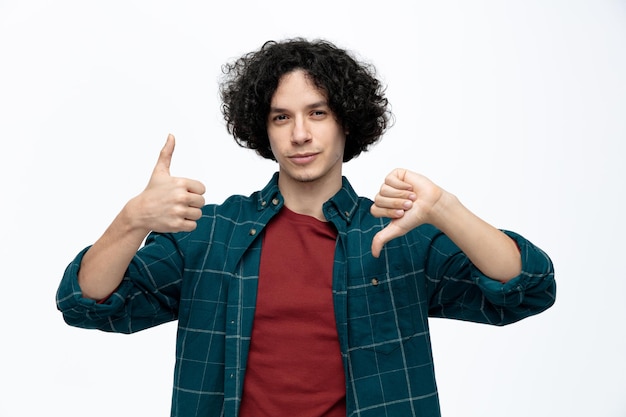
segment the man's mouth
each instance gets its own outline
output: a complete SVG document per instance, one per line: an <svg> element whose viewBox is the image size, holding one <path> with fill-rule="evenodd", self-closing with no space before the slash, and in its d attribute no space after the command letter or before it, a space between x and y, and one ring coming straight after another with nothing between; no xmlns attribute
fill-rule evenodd
<svg viewBox="0 0 626 417"><path fill-rule="evenodd" d="M318 153L311 152L309 153L301 153L293 155L292 155L288 158L294 163L299 165L303 165L311 162L317 157Z"/></svg>

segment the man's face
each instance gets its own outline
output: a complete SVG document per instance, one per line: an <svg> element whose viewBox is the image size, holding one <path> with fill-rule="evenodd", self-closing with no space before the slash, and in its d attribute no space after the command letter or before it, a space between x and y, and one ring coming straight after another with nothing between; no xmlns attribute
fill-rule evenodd
<svg viewBox="0 0 626 417"><path fill-rule="evenodd" d="M303 70L296 70L282 76L272 98L267 123L267 131L272 151L280 167L281 181L309 182L330 180L335 183L341 179L341 171L346 135L328 105L326 94L318 89Z"/></svg>

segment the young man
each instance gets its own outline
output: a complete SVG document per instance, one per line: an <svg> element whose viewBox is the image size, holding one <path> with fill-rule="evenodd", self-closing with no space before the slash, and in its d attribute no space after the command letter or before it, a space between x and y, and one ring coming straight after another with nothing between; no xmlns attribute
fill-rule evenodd
<svg viewBox="0 0 626 417"><path fill-rule="evenodd" d="M264 188L248 197L233 196L220 205L205 205L201 182L169 176L175 138L169 135L145 191L129 201L101 238L69 264L58 291L57 304L69 325L128 333L178 319L172 416L381 416L438 416L440 412L434 375L427 317L433 316L504 325L543 311L555 302L553 266L546 254L519 235L495 229L467 210L458 199L423 176L405 169L396 169L386 177L374 202L357 196L342 173L342 166L380 138L390 118L386 99L372 69L328 42L297 39L270 43L225 67L226 78L221 89L226 125L239 144L277 162L278 171Z"/></svg>

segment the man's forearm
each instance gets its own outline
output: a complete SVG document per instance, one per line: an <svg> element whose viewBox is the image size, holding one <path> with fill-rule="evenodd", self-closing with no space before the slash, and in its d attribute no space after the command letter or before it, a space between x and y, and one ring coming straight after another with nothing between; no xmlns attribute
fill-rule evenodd
<svg viewBox="0 0 626 417"><path fill-rule="evenodd" d="M436 210L431 213L433 224L445 233L468 257L475 266L485 275L495 280L505 282L519 275L521 271L521 258L519 250L515 242L501 231L482 220L465 207L455 196L449 193L445 193Z"/></svg>
<svg viewBox="0 0 626 417"><path fill-rule="evenodd" d="M120 284L133 257L141 245L148 232L134 227L127 214L126 206L115 219L105 232L84 255L78 274L78 281L84 297L96 300L101 300L113 293Z"/></svg>

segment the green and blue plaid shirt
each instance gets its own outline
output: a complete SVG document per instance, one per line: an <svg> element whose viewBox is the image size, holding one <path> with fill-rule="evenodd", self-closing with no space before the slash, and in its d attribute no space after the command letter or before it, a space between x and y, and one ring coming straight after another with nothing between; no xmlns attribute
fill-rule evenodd
<svg viewBox="0 0 626 417"><path fill-rule="evenodd" d="M504 285L481 274L446 236L430 225L424 225L386 244L379 259L373 258L370 250L372 238L390 220L374 218L369 211L372 201L358 196L344 177L342 189L323 206L324 215L338 230L333 276L333 293L336 321L345 372L348 416L440 416L427 317L442 317L499 325L511 323L540 312L552 305L555 299L555 286L552 263L545 253L517 234L505 232L518 243L522 257L522 274ZM77 280L77 274L84 250L67 268L57 293L57 304L68 324L114 332L131 333L172 320L178 320L178 330L171 416L179 417L238 416L254 314L263 229L284 203L274 175L266 187L248 197L233 196L220 205L207 205L195 231L189 233L151 234L132 261L120 287L102 304L83 298Z"/></svg>

